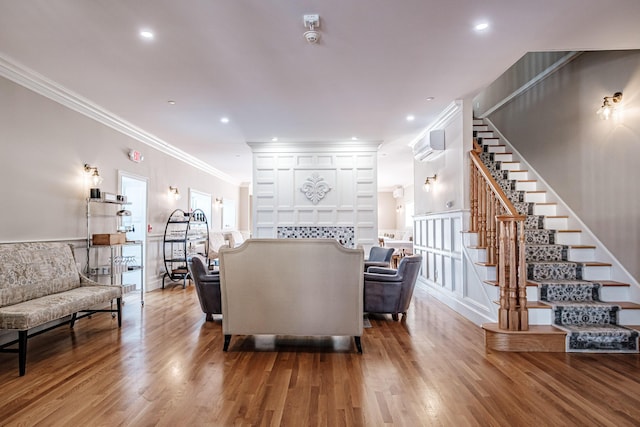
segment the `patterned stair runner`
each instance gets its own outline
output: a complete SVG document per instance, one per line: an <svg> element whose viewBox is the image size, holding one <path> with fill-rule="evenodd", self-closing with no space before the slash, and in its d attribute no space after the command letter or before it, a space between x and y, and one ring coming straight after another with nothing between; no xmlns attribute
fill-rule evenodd
<svg viewBox="0 0 640 427"><path fill-rule="evenodd" d="M533 203L524 202L524 191L516 191L516 180L508 180L508 171L501 170L500 162L494 160L494 154L487 152L487 145L479 157L520 214L527 216L525 223L525 237L528 280L538 282L540 299L552 307L554 325L568 332L566 350L572 352L638 352L638 331L617 325L619 306L600 301L601 284L597 282L582 280L584 265L579 262L568 262L568 246L555 243L555 230L544 229L544 216L533 215Z"/></svg>

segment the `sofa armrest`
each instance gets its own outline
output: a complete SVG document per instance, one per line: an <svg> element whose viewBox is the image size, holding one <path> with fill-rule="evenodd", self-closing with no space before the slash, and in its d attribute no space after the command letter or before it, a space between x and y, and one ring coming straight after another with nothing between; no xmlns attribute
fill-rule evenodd
<svg viewBox="0 0 640 427"><path fill-rule="evenodd" d="M385 274L372 273L366 272L368 273L364 273L364 283L366 287L369 282L375 282L396 283L401 283L403 277L399 275Z"/></svg>
<svg viewBox="0 0 640 427"><path fill-rule="evenodd" d="M374 273L378 274L395 275L397 272L397 270L390 268L386 267L372 266L366 270L366 273Z"/></svg>
<svg viewBox="0 0 640 427"><path fill-rule="evenodd" d="M80 278L80 286L110 286L117 287L121 288L122 286L118 284L105 284L99 283L93 280L82 274L79 274Z"/></svg>

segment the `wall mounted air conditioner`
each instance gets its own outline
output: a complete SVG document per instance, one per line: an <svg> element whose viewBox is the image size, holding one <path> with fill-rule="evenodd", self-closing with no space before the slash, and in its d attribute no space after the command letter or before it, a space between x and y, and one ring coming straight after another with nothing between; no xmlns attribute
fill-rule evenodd
<svg viewBox="0 0 640 427"><path fill-rule="evenodd" d="M393 190L393 197L396 199L404 197L404 190L402 187L398 187Z"/></svg>
<svg viewBox="0 0 640 427"><path fill-rule="evenodd" d="M432 130L415 144L413 148L413 153L416 160L420 161L431 160L444 153L445 147L445 138L444 129L437 130Z"/></svg>

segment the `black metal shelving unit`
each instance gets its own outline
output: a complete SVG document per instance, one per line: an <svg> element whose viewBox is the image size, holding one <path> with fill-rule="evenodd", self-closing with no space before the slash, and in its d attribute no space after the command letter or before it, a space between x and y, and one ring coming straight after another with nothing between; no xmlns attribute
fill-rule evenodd
<svg viewBox="0 0 640 427"><path fill-rule="evenodd" d="M162 288L165 288L165 279L168 278L172 282L182 282L185 289L189 273L188 264L190 257L194 254L200 254L206 257L208 252L209 230L207 218L202 210L197 209L192 212L186 212L180 209L177 209L172 212L167 221L164 233L163 252L165 271L162 282Z"/></svg>

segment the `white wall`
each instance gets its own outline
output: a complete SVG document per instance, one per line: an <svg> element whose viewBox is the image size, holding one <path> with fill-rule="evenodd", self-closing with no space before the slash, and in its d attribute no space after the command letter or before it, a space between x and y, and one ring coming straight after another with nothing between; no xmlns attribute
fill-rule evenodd
<svg viewBox="0 0 640 427"><path fill-rule="evenodd" d="M0 242L61 240L73 242L78 248L84 248L86 236L86 199L89 188L82 168L85 162L97 167L104 180L100 187L102 191L117 193L119 169L148 179L148 221L154 230L148 234L147 256L145 269L147 290L159 286L159 273L162 267L162 237L166 221L171 211L176 208L188 209L188 191L189 187L220 197L238 198L238 186L224 181L154 149L136 140L4 78L0 78L0 141L2 152L0 159L0 179L2 183L2 207L0 214ZM130 161L127 155L131 148L144 153L144 161L138 164ZM168 186L177 186L183 197L178 201L169 199ZM85 250L76 250L77 255L82 257Z"/></svg>
<svg viewBox="0 0 640 427"><path fill-rule="evenodd" d="M250 142L253 154L253 236L260 238L277 238L277 226L355 226L356 244L366 246L377 245L377 147L380 143L362 142L334 143L305 143L291 144ZM330 188L325 197L314 204L301 190L302 186L315 172Z"/></svg>

